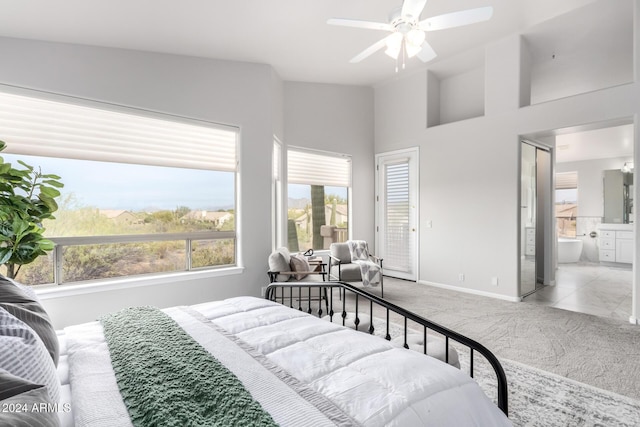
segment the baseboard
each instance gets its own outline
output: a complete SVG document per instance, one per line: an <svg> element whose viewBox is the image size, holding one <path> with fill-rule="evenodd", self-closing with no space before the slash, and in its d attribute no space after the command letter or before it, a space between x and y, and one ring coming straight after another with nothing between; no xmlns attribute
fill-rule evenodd
<svg viewBox="0 0 640 427"><path fill-rule="evenodd" d="M640 325L640 321L635 317L634 316L630 316L629 321L632 324L636 325Z"/></svg>
<svg viewBox="0 0 640 427"><path fill-rule="evenodd" d="M424 285L450 290L482 296L504 300L512 302L521 302L523 298L517 297L512 297L494 293L483 291L443 284L421 280L418 280L417 283Z"/></svg>

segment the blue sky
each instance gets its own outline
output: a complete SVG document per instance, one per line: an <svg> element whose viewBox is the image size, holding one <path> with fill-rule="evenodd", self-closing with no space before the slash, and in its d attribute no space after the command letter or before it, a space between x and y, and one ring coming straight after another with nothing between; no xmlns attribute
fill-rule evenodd
<svg viewBox="0 0 640 427"><path fill-rule="evenodd" d="M179 206L187 206L193 209L204 209L213 210L221 208L227 209L234 207L234 174L230 172L219 172L200 170L192 170L164 167L134 165L115 163L3 154L5 161L13 163L14 167L22 167L16 162L19 159L34 167L41 167L42 173L59 175L65 186L61 191L63 195L73 193L81 206L88 206L104 209L122 209L136 211L148 211L164 209L172 210Z"/></svg>

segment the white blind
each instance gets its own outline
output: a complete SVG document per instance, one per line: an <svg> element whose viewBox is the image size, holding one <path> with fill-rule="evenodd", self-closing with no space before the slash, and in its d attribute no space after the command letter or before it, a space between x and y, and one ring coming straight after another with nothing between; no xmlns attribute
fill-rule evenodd
<svg viewBox="0 0 640 427"><path fill-rule="evenodd" d="M384 164L385 170L384 176L385 182L384 206L385 210L385 236L384 240L385 244L384 253L385 263L390 269L412 273L411 256L412 251L409 226L410 226L410 199L409 176L409 159L403 159L396 163Z"/></svg>
<svg viewBox="0 0 640 427"><path fill-rule="evenodd" d="M325 186L346 187L351 187L351 158L348 156L328 154L297 149L288 149L287 153L288 183L293 184L321 185Z"/></svg>
<svg viewBox="0 0 640 427"><path fill-rule="evenodd" d="M578 176L577 172L565 172L563 173L556 173L556 189L576 189L578 182Z"/></svg>
<svg viewBox="0 0 640 427"><path fill-rule="evenodd" d="M89 160L225 171L236 171L236 149L238 129L203 126L100 109L0 92L0 138L7 143L6 153Z"/></svg>

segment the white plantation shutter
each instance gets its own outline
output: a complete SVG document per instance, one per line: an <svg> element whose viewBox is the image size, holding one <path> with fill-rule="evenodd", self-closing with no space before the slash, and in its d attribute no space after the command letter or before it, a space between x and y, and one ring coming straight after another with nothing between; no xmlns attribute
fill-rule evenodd
<svg viewBox="0 0 640 427"><path fill-rule="evenodd" d="M142 116L137 110L131 109L131 113L126 113L0 92L0 139L7 143L6 153L85 160L95 160L112 162L222 171L236 171L236 148L238 137L238 128L199 124Z"/></svg>
<svg viewBox="0 0 640 427"><path fill-rule="evenodd" d="M384 164L384 177L385 183L384 204L385 210L384 215L385 227L384 225L385 236L384 261L387 267L400 271L405 271L411 273L411 255L415 249L411 247L409 235L410 231L410 205L409 168L409 159L402 159L397 162Z"/></svg>
<svg viewBox="0 0 640 427"><path fill-rule="evenodd" d="M340 155L294 148L290 148L287 152L288 184L320 185L325 186L346 187L351 187L351 160L350 156Z"/></svg>

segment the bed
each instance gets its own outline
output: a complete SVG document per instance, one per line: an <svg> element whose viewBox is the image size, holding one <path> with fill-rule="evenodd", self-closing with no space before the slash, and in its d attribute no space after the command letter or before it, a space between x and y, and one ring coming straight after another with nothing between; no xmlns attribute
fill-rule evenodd
<svg viewBox="0 0 640 427"><path fill-rule="evenodd" d="M49 376L43 379L45 393L31 401L48 403L30 407L42 411L0 411L0 425L4 416L19 420L42 416L41 425L88 426L173 425L390 426L418 426L511 425L506 415L506 385L498 385L498 406L488 398L469 374L453 366L448 340L470 344L473 352L494 358L483 346L429 322L427 331L446 332L444 352L439 358L426 356L431 350L410 351L408 322L422 325L422 319L350 285L338 283L276 284L269 285L265 298L241 297L184 307L174 307L161 310L151 307L135 307L105 316L101 320L68 327L58 332L57 391L50 393L52 386ZM398 327L394 322L403 318L405 324L395 342L392 336ZM498 377L505 376L496 358ZM38 363L44 364L43 354L39 354ZM19 402L22 394L17 394L13 402ZM377 323L381 312L383 324ZM428 347L435 341L427 339Z"/></svg>

